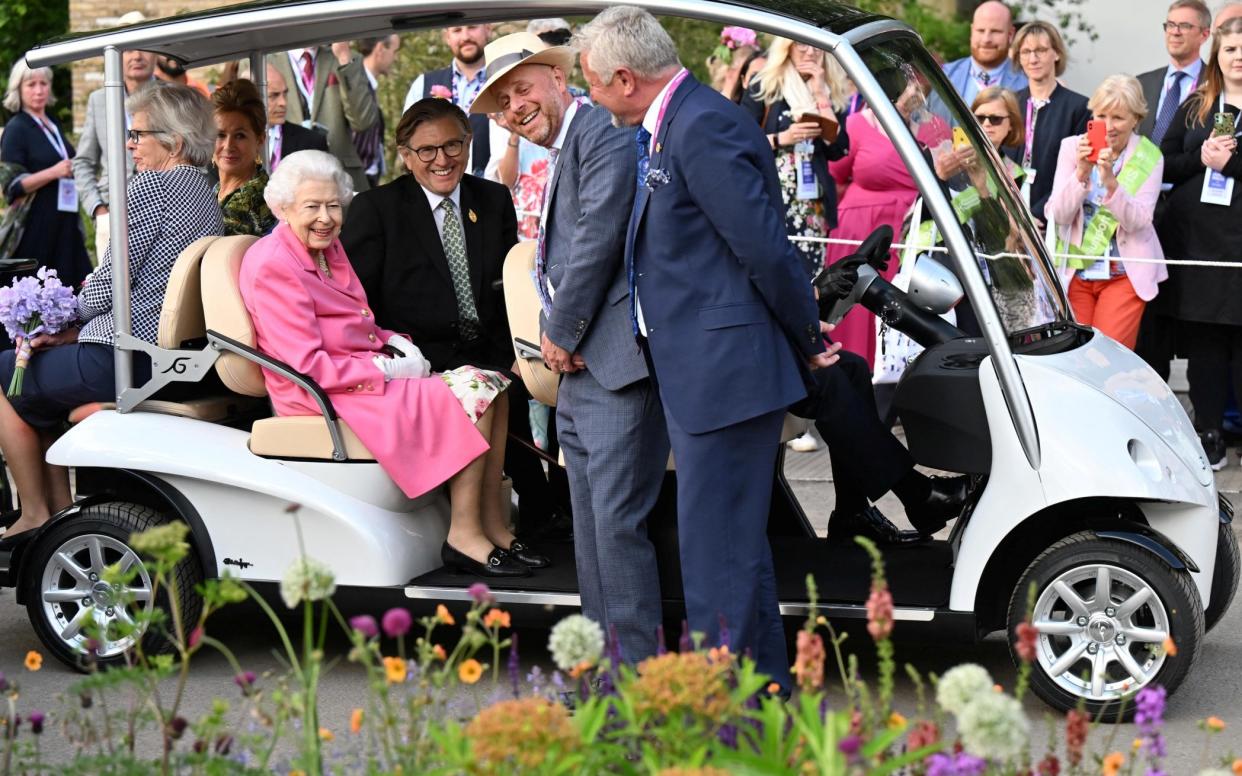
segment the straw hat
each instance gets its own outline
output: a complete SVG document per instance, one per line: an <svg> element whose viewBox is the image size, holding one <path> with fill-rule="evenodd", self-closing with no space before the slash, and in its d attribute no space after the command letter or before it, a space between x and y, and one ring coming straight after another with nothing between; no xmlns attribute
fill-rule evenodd
<svg viewBox="0 0 1242 776"><path fill-rule="evenodd" d="M493 86L513 68L523 64L541 64L560 67L568 76L574 65L574 54L572 49L566 46L549 46L536 35L529 32L518 32L497 39L487 45L484 51L488 77L483 87L471 106L470 113L492 113L502 110L494 97Z"/></svg>

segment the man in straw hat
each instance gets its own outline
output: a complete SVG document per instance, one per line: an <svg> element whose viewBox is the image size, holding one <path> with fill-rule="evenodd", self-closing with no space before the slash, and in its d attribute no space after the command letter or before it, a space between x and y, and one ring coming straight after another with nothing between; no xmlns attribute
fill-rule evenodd
<svg viewBox="0 0 1242 776"><path fill-rule="evenodd" d="M634 172L637 156L631 132L613 127L609 113L569 94L566 79L573 66L573 52L565 46L549 46L533 33L519 32L494 41L486 49L489 77L471 109L477 113L502 112L509 127L523 138L547 149L552 169L545 194L536 255L535 280L541 303L542 353L550 368L563 374L558 396L557 425L570 482L578 579L584 613L617 635L624 660L636 662L655 653L661 605L655 549L647 535L647 519L658 497L669 449L661 406L631 332L624 258L625 220L634 197Z"/></svg>

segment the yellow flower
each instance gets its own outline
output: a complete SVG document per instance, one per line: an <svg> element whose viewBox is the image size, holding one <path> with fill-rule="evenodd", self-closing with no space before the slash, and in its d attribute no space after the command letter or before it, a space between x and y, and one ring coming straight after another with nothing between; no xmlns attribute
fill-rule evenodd
<svg viewBox="0 0 1242 776"><path fill-rule="evenodd" d="M24 663L26 668L30 671L37 671L41 669L43 661L43 656L37 651L32 650L27 652Z"/></svg>
<svg viewBox="0 0 1242 776"><path fill-rule="evenodd" d="M321 726L318 731L319 738L323 741L328 742L333 741L335 738L334 734L328 729Z"/></svg>
<svg viewBox="0 0 1242 776"><path fill-rule="evenodd" d="M288 776L306 776L306 773L304 771L297 769L290 771Z"/></svg>
<svg viewBox="0 0 1242 776"><path fill-rule="evenodd" d="M405 681L407 674L407 669L406 662L402 659L398 657L384 657L382 660L385 672L386 678L389 683L399 683Z"/></svg>
<svg viewBox="0 0 1242 776"><path fill-rule="evenodd" d="M1137 750L1142 748L1143 744L1143 740L1140 738L1135 738L1132 743L1133 749Z"/></svg>
<svg viewBox="0 0 1242 776"><path fill-rule="evenodd" d="M483 710L467 726L465 732L470 743L475 765L470 772L482 776L507 776L514 773L538 772L545 764L550 764L580 748L577 732L564 706L535 697L502 701Z"/></svg>
<svg viewBox="0 0 1242 776"><path fill-rule="evenodd" d="M455 620L452 615L444 604L438 604L436 608L436 618L440 623L451 626L455 624Z"/></svg>
<svg viewBox="0 0 1242 776"><path fill-rule="evenodd" d="M483 673L483 668L480 662L472 658L470 658L461 663L458 670L458 677L464 683L469 684L473 684L479 681Z"/></svg>
<svg viewBox="0 0 1242 776"><path fill-rule="evenodd" d="M630 697L637 713L669 718L687 714L706 719L719 719L734 709L735 703L727 683L732 665L728 662L713 662L703 653L671 653L646 659L638 667L638 676L630 686Z"/></svg>
<svg viewBox="0 0 1242 776"><path fill-rule="evenodd" d="M1204 722L1206 729L1212 732L1222 732L1227 726L1224 720L1216 716L1209 716Z"/></svg>
<svg viewBox="0 0 1242 776"><path fill-rule="evenodd" d="M1162 648L1166 655L1171 657L1176 656L1178 651L1175 643L1170 636L1166 636L1162 644Z"/></svg>
<svg viewBox="0 0 1242 776"><path fill-rule="evenodd" d="M442 661L446 660L447 654L443 646L439 644L435 644L433 647L432 654L433 658Z"/></svg>
<svg viewBox="0 0 1242 776"><path fill-rule="evenodd" d="M359 733L361 729L364 715L364 712L362 708L356 708L351 712L349 725L351 733Z"/></svg>
<svg viewBox="0 0 1242 776"><path fill-rule="evenodd" d="M490 609L484 617L483 622L484 627L491 628L497 625L504 628L511 628L511 622L510 614L500 609Z"/></svg>
<svg viewBox="0 0 1242 776"><path fill-rule="evenodd" d="M891 730L902 730L908 725L907 718L898 712L893 711L890 715L887 721L887 727Z"/></svg>
<svg viewBox="0 0 1242 776"><path fill-rule="evenodd" d="M824 626L828 625L828 621L826 617L820 614L815 621L817 625Z"/></svg>
<svg viewBox="0 0 1242 776"><path fill-rule="evenodd" d="M1112 752L1103 759L1102 772L1103 776L1117 776L1121 768L1125 761L1125 756L1120 752Z"/></svg>

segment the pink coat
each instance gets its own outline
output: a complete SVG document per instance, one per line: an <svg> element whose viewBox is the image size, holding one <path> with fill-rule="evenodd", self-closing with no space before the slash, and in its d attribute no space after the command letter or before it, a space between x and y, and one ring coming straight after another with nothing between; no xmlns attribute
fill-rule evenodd
<svg viewBox="0 0 1242 776"><path fill-rule="evenodd" d="M325 253L333 277L327 280L319 273L309 251L283 222L269 235L260 239L247 250L240 272L240 290L257 332L257 348L311 378L327 392L335 409L407 496L414 498L447 480L490 448L448 386L437 376L421 379L398 379L386 384L382 373L372 360L392 334L376 325L363 288L338 240ZM277 415L319 415L318 407L307 392L281 376L264 371L265 383Z"/></svg>
<svg viewBox="0 0 1242 776"><path fill-rule="evenodd" d="M1115 234L1121 257L1163 259L1164 254L1153 224L1153 217L1163 177L1163 160L1160 160L1134 197L1129 196L1120 185L1103 203L1116 217L1119 224ZM1046 215L1058 225L1058 237L1067 244L1079 244L1082 239L1084 221L1083 206L1090 187L1082 185L1076 178L1078 134L1063 139L1060 146L1053 190L1045 209ZM1166 265L1122 261L1125 271L1137 295L1145 302L1157 296L1159 283L1168 278ZM1139 142L1139 134L1133 134L1127 146L1126 155L1133 153ZM1071 268L1064 272L1066 283L1073 272Z"/></svg>

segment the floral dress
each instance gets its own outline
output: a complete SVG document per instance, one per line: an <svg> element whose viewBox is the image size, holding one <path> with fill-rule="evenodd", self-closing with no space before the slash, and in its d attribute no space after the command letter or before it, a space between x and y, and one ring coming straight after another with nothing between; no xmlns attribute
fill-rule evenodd
<svg viewBox="0 0 1242 776"><path fill-rule="evenodd" d="M777 154L776 159L777 172L781 187L782 201L785 207L786 232L791 237L803 237L824 238L828 236L829 229L822 198L802 199L797 198L798 183L797 178L798 154L791 148ZM813 277L824 265L826 243L797 240L792 243L802 257L809 276Z"/></svg>
<svg viewBox="0 0 1242 776"><path fill-rule="evenodd" d="M488 408L509 385L511 380L500 373L468 365L437 374L457 398L472 423L476 423Z"/></svg>
<svg viewBox="0 0 1242 776"><path fill-rule="evenodd" d="M228 195L220 204L225 235L249 235L259 237L269 234L276 225L277 221L265 201L263 193L268 181L268 175L261 167L252 178ZM219 182L213 188L213 193L219 198Z"/></svg>

